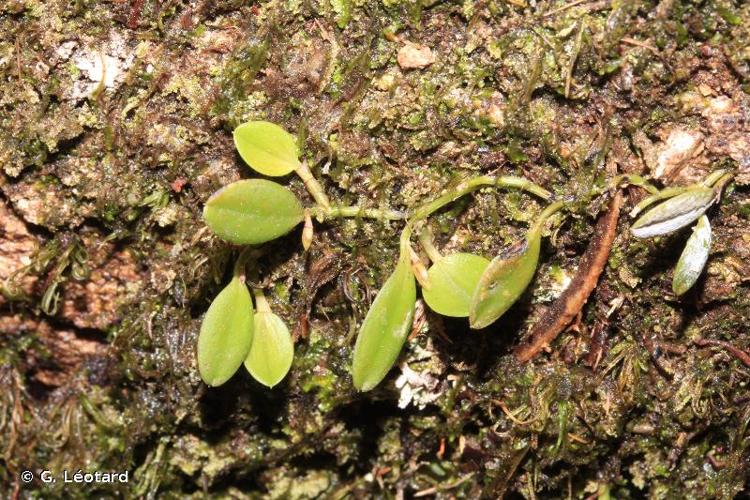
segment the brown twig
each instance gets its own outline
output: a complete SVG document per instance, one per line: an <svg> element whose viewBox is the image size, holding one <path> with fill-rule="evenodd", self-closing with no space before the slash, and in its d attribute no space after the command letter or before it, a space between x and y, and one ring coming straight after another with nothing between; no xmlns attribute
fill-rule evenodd
<svg viewBox="0 0 750 500"><path fill-rule="evenodd" d="M746 366L750 367L750 354L743 350L736 347L730 343L725 341L708 339L698 338L693 341L698 346L702 347L709 346L715 346L723 348L744 364Z"/></svg>
<svg viewBox="0 0 750 500"><path fill-rule="evenodd" d="M526 362L533 358L565 328L581 310L596 285L597 281L607 262L616 233L616 228L623 200L622 193L619 189L611 200L607 213L600 217L595 229L593 239L580 261L578 270L571 283L555 302L552 306L548 308L531 331L530 340L516 348L515 355L519 361Z"/></svg>

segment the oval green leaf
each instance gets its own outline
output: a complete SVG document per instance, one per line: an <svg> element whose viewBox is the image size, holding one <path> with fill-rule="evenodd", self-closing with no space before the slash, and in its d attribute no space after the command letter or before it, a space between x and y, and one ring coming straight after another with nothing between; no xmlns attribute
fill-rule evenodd
<svg viewBox="0 0 750 500"><path fill-rule="evenodd" d="M444 316L459 317L468 317L471 299L483 273L489 264L489 260L483 257L467 253L457 253L443 257L433 264L428 271L429 280L431 285L429 289L422 288L422 295L425 301L432 310Z"/></svg>
<svg viewBox="0 0 750 500"><path fill-rule="evenodd" d="M304 211L299 201L293 193L277 183L262 179L251 179L234 182L216 192L206 203L203 214L207 224L213 232L223 239L236 244L257 244L272 240L287 233L304 219Z"/></svg>
<svg viewBox="0 0 750 500"><path fill-rule="evenodd" d="M526 239L522 242L513 246L493 259L482 274L472 297L469 310L470 328L481 329L491 324L504 314L520 297L531 281L535 273L539 257L541 240L541 231L538 226L530 231Z"/></svg>
<svg viewBox="0 0 750 500"><path fill-rule="evenodd" d="M673 292L677 295L681 295L688 291L696 282L701 274L708 258L712 237L710 224L707 217L704 214L693 229L693 233L688 240L676 266L673 277L672 286Z"/></svg>
<svg viewBox="0 0 750 500"><path fill-rule="evenodd" d="M252 168L263 175L272 176L284 176L297 169L300 165L298 158L299 152L295 137L276 124L263 121L253 121L242 124L235 129L233 134L235 145L242 159Z"/></svg>
<svg viewBox="0 0 750 500"><path fill-rule="evenodd" d="M293 341L289 331L282 319L272 312L263 312L259 311L255 314L254 325L254 335L253 342L244 364L249 373L260 383L270 388L274 387L286 376L292 364L294 353Z"/></svg>
<svg viewBox="0 0 750 500"><path fill-rule="evenodd" d="M361 391L369 391L381 382L396 361L412 325L416 298L416 288L415 279L410 266L409 253L402 250L397 267L380 290L365 318L357 338L354 350L352 373L354 386Z"/></svg>
<svg viewBox="0 0 750 500"><path fill-rule="evenodd" d="M198 340L197 355L199 372L204 382L210 386L218 386L230 379L246 358L250 350L253 338L253 311L251 297L245 284L236 276L216 297L210 306L202 322Z"/></svg>
<svg viewBox="0 0 750 500"><path fill-rule="evenodd" d="M637 238L647 238L671 233L690 224L704 214L716 199L715 190L705 187L691 189L661 203L640 217L631 227L632 234Z"/></svg>

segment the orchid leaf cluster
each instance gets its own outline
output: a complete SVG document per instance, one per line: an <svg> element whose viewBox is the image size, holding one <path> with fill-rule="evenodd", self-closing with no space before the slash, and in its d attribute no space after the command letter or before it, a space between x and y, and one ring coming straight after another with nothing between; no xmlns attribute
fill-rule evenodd
<svg viewBox="0 0 750 500"><path fill-rule="evenodd" d="M204 317L198 341L198 366L202 379L212 387L225 383L243 364L252 377L271 388L283 380L293 363L294 345L288 327L278 315L274 314L259 287L249 291L245 278L251 249L287 234L304 222L300 240L305 251L314 239L313 216L321 223L339 217L360 217L403 222L396 265L376 295L360 327L353 351L351 372L355 389L368 392L383 380L396 361L412 330L418 292L433 311L444 316L467 318L470 328L483 329L501 318L523 294L533 280L538 266L547 219L567 206L564 201L553 201L551 193L526 179L512 176L480 176L466 179L422 205L403 211L366 207L333 205L305 162L300 160L300 149L295 137L271 122L242 123L234 132L234 143L241 157L255 172L270 177L281 177L294 173L300 177L315 203L307 207L285 186L263 178L236 181L213 194L204 206L204 220L213 233L229 243L246 246L238 259L231 282L217 295ZM437 211L465 195L486 187L522 190L549 203L533 221L525 236L491 259L460 251L443 256L433 243L426 220ZM646 187L652 194L637 206L632 216L660 201L633 224L631 231L636 238L648 238L674 232L699 220L675 271L673 287L676 294L682 294L695 283L707 259L711 239L710 224L704 214L717 199L727 176L720 172L689 188L670 188L660 191L647 185L639 176L628 176L628 183ZM419 230L419 245L431 263L428 268L412 245L412 234Z"/></svg>

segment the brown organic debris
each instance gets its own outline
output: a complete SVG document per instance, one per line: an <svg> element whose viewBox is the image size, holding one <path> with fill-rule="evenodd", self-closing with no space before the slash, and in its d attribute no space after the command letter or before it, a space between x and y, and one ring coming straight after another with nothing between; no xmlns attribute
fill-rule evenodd
<svg viewBox="0 0 750 500"><path fill-rule="evenodd" d="M599 277L607 262L615 236L619 214L623 199L622 192L618 190L612 199L607 212L599 218L594 231L593 239L580 261L578 271L569 285L552 306L548 308L533 328L528 342L517 347L515 351L516 358L522 362L526 362L534 357L565 329L581 310L595 287Z"/></svg>
<svg viewBox="0 0 750 500"><path fill-rule="evenodd" d="M700 338L698 338L693 341L698 347L714 346L722 348L731 354L746 366L750 367L750 354L743 350L736 347L730 343L725 341Z"/></svg>

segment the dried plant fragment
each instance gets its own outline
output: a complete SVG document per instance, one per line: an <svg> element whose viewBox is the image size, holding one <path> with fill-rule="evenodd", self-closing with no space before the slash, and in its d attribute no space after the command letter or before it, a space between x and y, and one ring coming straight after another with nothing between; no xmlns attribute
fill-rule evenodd
<svg viewBox="0 0 750 500"><path fill-rule="evenodd" d="M699 132L686 130L679 128L675 128L670 133L666 141L664 148L658 153L657 164L654 173L654 177L659 178L671 178L676 176L685 165L687 161L701 153L703 149L702 134Z"/></svg>
<svg viewBox="0 0 750 500"><path fill-rule="evenodd" d="M616 233L617 224L622 203L622 191L617 191L610 203L607 213L601 216L596 225L592 241L582 257L576 274L570 284L550 308L548 308L533 328L528 342L519 346L515 351L516 358L522 362L528 361L534 357L560 333L573 319L580 312L597 283L599 277L607 262Z"/></svg>
<svg viewBox="0 0 750 500"><path fill-rule="evenodd" d="M688 291L696 282L703 270L707 261L712 240L711 227L708 219L704 214L699 220L693 230L693 234L690 236L675 268L672 284L673 292L677 295L681 295Z"/></svg>
<svg viewBox="0 0 750 500"><path fill-rule="evenodd" d="M716 194L713 189L706 187L696 187L663 202L646 213L633 224L631 231L636 238L647 238L671 233L688 225L703 215L716 199Z"/></svg>

